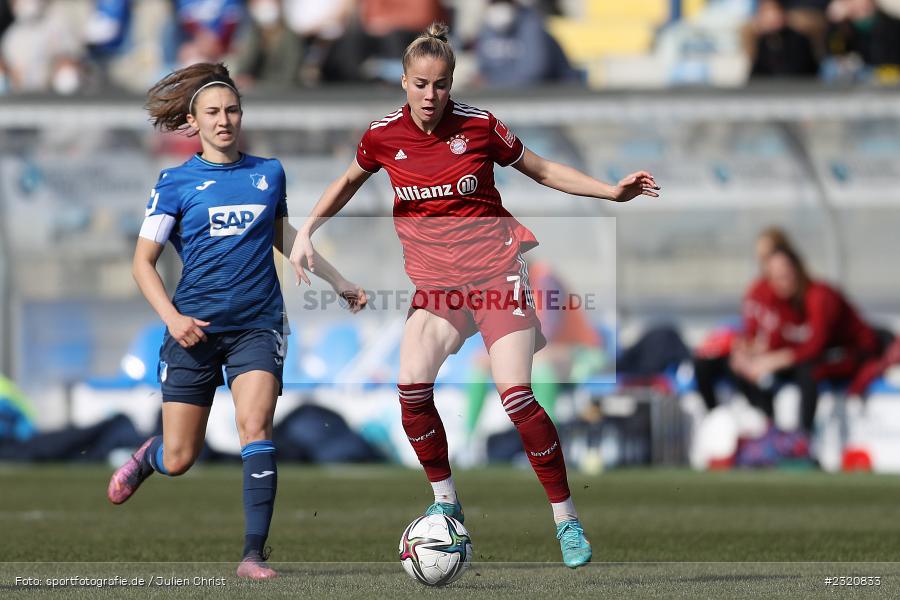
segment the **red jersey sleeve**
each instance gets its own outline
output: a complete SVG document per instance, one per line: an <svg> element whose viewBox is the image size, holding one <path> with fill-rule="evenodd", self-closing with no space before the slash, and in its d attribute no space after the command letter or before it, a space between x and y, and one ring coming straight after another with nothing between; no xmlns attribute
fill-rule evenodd
<svg viewBox="0 0 900 600"><path fill-rule="evenodd" d="M838 322L840 314L841 303L839 297L824 286L812 284L806 292L804 300L807 322L810 329L810 335L807 341L794 348L794 356L797 363L817 359L827 347L829 341L833 336L835 327L840 325Z"/></svg>
<svg viewBox="0 0 900 600"><path fill-rule="evenodd" d="M524 145L512 131L501 121L492 114L489 113L489 117L488 121L490 129L488 134L489 138L488 147L489 156L493 161L503 167L509 166L520 160L524 153Z"/></svg>
<svg viewBox="0 0 900 600"><path fill-rule="evenodd" d="M743 335L747 338L755 338L759 332L760 327L759 320L760 313L767 300L766 295L766 283L764 279L756 279L745 294L742 304Z"/></svg>
<svg viewBox="0 0 900 600"><path fill-rule="evenodd" d="M376 141L374 137L372 129L368 129L364 134L357 147L356 161L360 168L370 173L375 173L380 170L381 165L376 158Z"/></svg>

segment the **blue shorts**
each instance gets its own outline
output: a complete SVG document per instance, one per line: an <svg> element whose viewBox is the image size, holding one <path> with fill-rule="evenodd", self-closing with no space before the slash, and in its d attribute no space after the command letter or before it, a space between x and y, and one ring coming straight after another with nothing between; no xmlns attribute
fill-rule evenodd
<svg viewBox="0 0 900 600"><path fill-rule="evenodd" d="M287 342L281 333L271 329L249 329L207 334L207 340L188 348L181 347L166 331L160 351L158 374L164 402L179 402L211 407L216 388L224 383L223 366L225 371L229 388L238 375L255 370L260 370L272 373L279 382L279 396L282 391L283 366Z"/></svg>

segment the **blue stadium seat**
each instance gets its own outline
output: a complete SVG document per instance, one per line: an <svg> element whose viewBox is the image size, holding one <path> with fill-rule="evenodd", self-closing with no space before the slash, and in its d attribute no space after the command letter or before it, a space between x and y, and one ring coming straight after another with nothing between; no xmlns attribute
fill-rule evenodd
<svg viewBox="0 0 900 600"><path fill-rule="evenodd" d="M895 395L900 396L900 387L892 384L883 377L879 377L868 387L867 394L878 394Z"/></svg>
<svg viewBox="0 0 900 600"><path fill-rule="evenodd" d="M289 344L285 364L284 384L286 389L306 389L318 386L333 384L338 375L357 357L362 347L360 334L355 321L343 321L327 324L310 349L298 348L299 344Z"/></svg>
<svg viewBox="0 0 900 600"><path fill-rule="evenodd" d="M89 386L100 389L129 389L141 384L158 386L157 371L160 349L166 329L164 325L157 323L144 327L131 344L120 362L118 373L111 377L100 377L90 378L86 382Z"/></svg>

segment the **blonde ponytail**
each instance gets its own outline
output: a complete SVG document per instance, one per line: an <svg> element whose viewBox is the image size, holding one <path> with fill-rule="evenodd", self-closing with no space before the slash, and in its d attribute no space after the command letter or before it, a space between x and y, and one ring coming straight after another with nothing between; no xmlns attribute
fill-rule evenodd
<svg viewBox="0 0 900 600"><path fill-rule="evenodd" d="M407 47L404 53L402 62L405 73L414 60L424 57L428 57L445 60L452 74L455 67L455 55L449 40L449 28L445 23L434 22Z"/></svg>

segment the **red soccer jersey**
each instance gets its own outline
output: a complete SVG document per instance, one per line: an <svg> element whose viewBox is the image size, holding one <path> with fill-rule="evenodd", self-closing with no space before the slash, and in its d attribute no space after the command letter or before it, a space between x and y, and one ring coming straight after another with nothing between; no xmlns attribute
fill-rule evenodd
<svg viewBox="0 0 900 600"><path fill-rule="evenodd" d="M783 348L789 345L789 340L797 337L795 318L783 312L780 302L765 277L755 280L746 293L743 301L742 312L744 327L743 335L750 340L763 339L767 350L775 350Z"/></svg>
<svg viewBox="0 0 900 600"><path fill-rule="evenodd" d="M426 134L413 122L408 104L372 124L359 143L356 160L360 168L373 173L384 167L388 172L395 195L393 211L395 226L403 248L407 274L417 287L449 288L486 280L518 267L519 253L538 245L533 235L504 209L494 181L494 163L509 167L524 155L524 145L504 124L489 112L450 100L440 121L431 134Z"/></svg>
<svg viewBox="0 0 900 600"><path fill-rule="evenodd" d="M813 281L807 289L803 299L803 315L806 327L806 335L792 344L796 361L819 361L828 349L839 348L849 351L854 355L875 355L879 349L878 339L873 329L863 320L850 302L837 290L822 282Z"/></svg>

